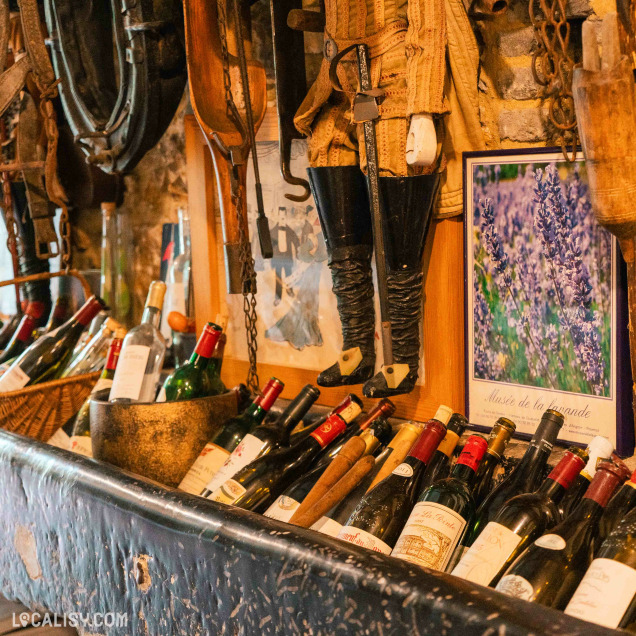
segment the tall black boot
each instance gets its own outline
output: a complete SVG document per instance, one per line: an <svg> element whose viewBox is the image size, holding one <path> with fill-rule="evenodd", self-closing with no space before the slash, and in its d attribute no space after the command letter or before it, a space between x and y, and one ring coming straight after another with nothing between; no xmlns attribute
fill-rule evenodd
<svg viewBox="0 0 636 636"><path fill-rule="evenodd" d="M374 304L374 293L371 266L371 258L373 247L371 219L365 178L358 166L308 168L309 180L327 247L334 292L341 321L343 341L343 351L338 361L318 376L317 385L329 387L358 384L367 380L373 375L375 363L374 335L375 331Z"/></svg>
<svg viewBox="0 0 636 636"><path fill-rule="evenodd" d="M380 190L383 201L383 230L386 253L389 315L392 328L393 364L386 366L363 386L363 393L366 397L379 398L408 393L413 390L418 376L420 345L420 325L423 287L422 258L439 188L439 174L409 177L380 177Z"/></svg>

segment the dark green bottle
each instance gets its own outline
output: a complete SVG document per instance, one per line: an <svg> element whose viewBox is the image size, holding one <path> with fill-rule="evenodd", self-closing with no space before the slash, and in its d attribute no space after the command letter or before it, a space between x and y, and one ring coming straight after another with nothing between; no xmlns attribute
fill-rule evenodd
<svg viewBox="0 0 636 636"><path fill-rule="evenodd" d="M171 401L179 401L219 394L217 388L213 386L207 372L215 346L222 332L220 327L214 323L208 322L205 326L189 361L177 369L167 378L157 399L158 402Z"/></svg>

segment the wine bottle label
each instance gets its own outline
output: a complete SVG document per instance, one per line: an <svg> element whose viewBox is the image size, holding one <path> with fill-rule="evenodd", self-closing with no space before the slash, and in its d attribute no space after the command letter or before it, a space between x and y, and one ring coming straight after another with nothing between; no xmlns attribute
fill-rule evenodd
<svg viewBox="0 0 636 636"><path fill-rule="evenodd" d="M162 386L156 399L156 403L161 403L166 402L166 398L167 399L165 386Z"/></svg>
<svg viewBox="0 0 636 636"><path fill-rule="evenodd" d="M325 446L339 435L345 431L346 427L346 422L338 415L332 415L320 426L309 435L312 437L324 448Z"/></svg>
<svg viewBox="0 0 636 636"><path fill-rule="evenodd" d="M455 432L447 430L445 436L440 443L437 450L449 457L452 455L459 439L459 436Z"/></svg>
<svg viewBox="0 0 636 636"><path fill-rule="evenodd" d="M112 387L113 380L108 378L99 378L91 392L91 395L101 391L108 389Z"/></svg>
<svg viewBox="0 0 636 636"><path fill-rule="evenodd" d="M92 448L92 441L90 437L84 436L74 436L76 435L70 437L70 450L75 453L89 457L93 457Z"/></svg>
<svg viewBox="0 0 636 636"><path fill-rule="evenodd" d="M265 512L264 516L286 522L290 520L293 515L300 505L300 503L294 499L285 495L281 495L277 499Z"/></svg>
<svg viewBox="0 0 636 636"><path fill-rule="evenodd" d="M322 533L332 537L338 537L338 536L342 529L342 525L336 521L326 516L322 516L318 521L313 524L310 528L314 530Z"/></svg>
<svg viewBox="0 0 636 636"><path fill-rule="evenodd" d="M10 367L11 366L10 363L3 363L1 364L0 365L0 376L4 374Z"/></svg>
<svg viewBox="0 0 636 636"><path fill-rule="evenodd" d="M384 554L391 554L391 548L384 542L366 531L350 526L343 526L337 536L340 539L365 548L374 551Z"/></svg>
<svg viewBox="0 0 636 636"><path fill-rule="evenodd" d="M534 595L534 590L530 582L518 575L511 574L503 577L496 586L496 590L509 596L530 601Z"/></svg>
<svg viewBox="0 0 636 636"><path fill-rule="evenodd" d="M15 362L0 378L0 392L7 392L19 390L27 385L31 379Z"/></svg>
<svg viewBox="0 0 636 636"><path fill-rule="evenodd" d="M488 586L501 569L520 542L522 538L503 525L493 522L489 522L473 544L463 555L457 566L452 570L452 574L461 578L483 585Z"/></svg>
<svg viewBox="0 0 636 636"><path fill-rule="evenodd" d="M230 505L234 503L237 499L247 491L243 486L233 479L229 479L219 488L211 494L208 498L212 500Z"/></svg>
<svg viewBox="0 0 636 636"><path fill-rule="evenodd" d="M122 350L111 389L109 401L122 398L134 400L138 400L140 396L147 364L150 353L150 348L143 345L129 345Z"/></svg>
<svg viewBox="0 0 636 636"><path fill-rule="evenodd" d="M261 452L268 444L251 434L247 434L243 439L206 486L206 489L214 492L243 468L260 456Z"/></svg>
<svg viewBox="0 0 636 636"><path fill-rule="evenodd" d="M422 566L441 571L445 570L460 540L466 525L466 520L458 513L438 503L423 501L416 504L391 554L396 557Z"/></svg>
<svg viewBox="0 0 636 636"><path fill-rule="evenodd" d="M54 434L47 442L49 444L56 447L66 450L70 450L70 438L63 428L59 428Z"/></svg>
<svg viewBox="0 0 636 636"><path fill-rule="evenodd" d="M636 570L625 564L611 559L597 558L592 563L582 580L565 610L565 613L609 628L617 628L636 593Z"/></svg>
<svg viewBox="0 0 636 636"><path fill-rule="evenodd" d="M207 443L177 488L191 494L200 495L216 472L220 469L230 454L228 451L212 443Z"/></svg>
<svg viewBox="0 0 636 636"><path fill-rule="evenodd" d="M557 551L563 550L566 546L566 542L561 536L554 534L546 534L537 539L534 543L539 547Z"/></svg>
<svg viewBox="0 0 636 636"><path fill-rule="evenodd" d="M398 475L399 476L408 478L413 476L413 469L410 465L406 463L402 463L394 469L392 474Z"/></svg>

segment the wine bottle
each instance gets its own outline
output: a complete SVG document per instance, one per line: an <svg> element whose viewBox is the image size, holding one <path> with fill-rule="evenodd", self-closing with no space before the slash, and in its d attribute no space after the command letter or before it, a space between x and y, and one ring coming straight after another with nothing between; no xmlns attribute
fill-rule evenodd
<svg viewBox="0 0 636 636"><path fill-rule="evenodd" d="M109 316L108 315L108 311L102 310L92 320L87 330L84 331L80 337L73 351L72 360L86 345L100 330L103 324Z"/></svg>
<svg viewBox="0 0 636 636"><path fill-rule="evenodd" d="M157 402L187 400L216 394L216 387L212 386L207 371L214 348L221 334L221 327L209 321L204 327L189 362L175 370L166 380L157 398Z"/></svg>
<svg viewBox="0 0 636 636"><path fill-rule="evenodd" d="M47 334L55 330L70 319L72 311L72 303L70 295L62 291L61 290L50 314L49 319L44 329L44 333Z"/></svg>
<svg viewBox="0 0 636 636"><path fill-rule="evenodd" d="M221 394L227 391L227 389L221 378L221 372L225 347L227 342L227 337L226 332L228 320L226 315L218 313L215 319L215 323L219 325L222 330L222 332L216 344L209 364L206 370L210 384L216 394Z"/></svg>
<svg viewBox="0 0 636 636"><path fill-rule="evenodd" d="M321 449L325 447L345 432L347 425L362 411L362 402L352 395L353 399L345 406L335 412L305 440L292 447L278 449L250 463L210 495L210 499L258 512L264 511L296 478L307 470Z"/></svg>
<svg viewBox="0 0 636 636"><path fill-rule="evenodd" d="M607 438L600 436L595 436L587 446L588 462L560 502L559 507L560 518L563 519L571 513L583 496L589 486L596 471L596 467L599 462L610 457L614 449L613 445Z"/></svg>
<svg viewBox="0 0 636 636"><path fill-rule="evenodd" d="M564 417L556 411L548 409L544 413L524 455L508 477L503 480L486 498L479 507L473 521L465 535L463 545L470 547L482 530L496 515L504 503L516 495L536 491L543 479L544 471L554 443L564 422Z"/></svg>
<svg viewBox="0 0 636 636"><path fill-rule="evenodd" d="M592 561L594 544L598 528L598 524L604 508L613 493L625 477L622 467L609 460L599 465L595 476L581 501L570 515L551 530L534 541L511 565L497 584L496 589L505 594L557 609L565 608Z"/></svg>
<svg viewBox="0 0 636 636"><path fill-rule="evenodd" d="M0 378L0 392L19 390L23 387L57 377L67 362L79 337L84 329L92 319L103 307L102 301L93 295L86 302L70 320L54 331L43 335L23 352Z"/></svg>
<svg viewBox="0 0 636 636"><path fill-rule="evenodd" d="M396 557L435 570L445 571L453 560L453 556L467 527L475 513L472 490L478 466L487 448L487 440L480 435L471 435L466 442L449 477L438 481L424 490L414 507L391 554Z"/></svg>
<svg viewBox="0 0 636 636"><path fill-rule="evenodd" d="M358 435L372 425L375 420L380 417L387 419L392 416L395 411L395 406L388 398L382 398L366 416L361 415L348 426L346 432L338 438L336 446L323 449L318 455L314 461L315 465L327 463L332 459L351 438Z"/></svg>
<svg viewBox="0 0 636 636"><path fill-rule="evenodd" d="M459 562L451 573L456 576L486 586L494 586L510 565L527 546L559 522L558 504L585 464L587 457L585 451L574 448L568 451L535 493L527 493L515 496L504 504L495 517L487 525L473 544L461 557Z"/></svg>
<svg viewBox="0 0 636 636"><path fill-rule="evenodd" d="M265 512L265 516L284 521L288 521L318 480L328 465L328 462L323 462L315 466L306 474L301 476L290 485L271 505ZM381 444L388 444L377 457L373 472L379 470L379 463L382 464L393 450L390 439L390 425L381 417L375 420L373 427L362 432L360 436L367 443L365 454L374 454ZM366 490L372 479L371 473L361 483L346 499L358 492L355 504L343 520L346 521ZM339 531L332 535L335 528L332 524L322 519L313 524L312 528L335 537ZM325 516L342 526L343 521L339 521L329 513ZM415 434L412 438L411 445L417 436Z"/></svg>
<svg viewBox="0 0 636 636"><path fill-rule="evenodd" d="M120 327L116 331L108 350L105 367L97 382L93 388L90 395L83 404L74 420L70 438L70 451L90 457L93 457L90 427L90 400L98 393L110 389L115 373L126 331L126 330Z"/></svg>
<svg viewBox="0 0 636 636"><path fill-rule="evenodd" d="M403 462L387 477L368 493L364 496L337 536L339 539L385 554L390 554L402 530L419 494L421 482L426 466L445 434L445 427L435 419L426 423L420 436Z"/></svg>
<svg viewBox="0 0 636 636"><path fill-rule="evenodd" d="M370 486L383 467L394 457L394 453L398 453L395 458L401 455L401 460L398 465L402 462L423 430L423 425L415 425L408 423L402 425L400 429L382 450L377 454L374 466L371 471L350 494L325 514L323 518L311 526L311 528L334 537L338 535L342 526L346 523L364 495L371 490ZM400 450L406 448L407 450Z"/></svg>
<svg viewBox="0 0 636 636"><path fill-rule="evenodd" d="M636 509L632 509L607 538L581 581L564 611L569 615L612 629L622 628L634 633L636 625Z"/></svg>
<svg viewBox="0 0 636 636"><path fill-rule="evenodd" d="M166 343L158 328L166 287L162 281L153 281L150 286L141 323L129 331L124 340L109 399L112 403L155 402L157 386L162 367L166 349Z"/></svg>
<svg viewBox="0 0 636 636"><path fill-rule="evenodd" d="M246 435L262 423L270 409L284 388L284 384L276 378L272 377L265 385L262 392L243 413L227 421L206 444L178 487L180 489L191 494L199 495L205 490L206 486Z"/></svg>
<svg viewBox="0 0 636 636"><path fill-rule="evenodd" d="M10 340L0 356L0 364L5 364L20 355L33 341L33 333L37 326L37 322L41 318L45 307L44 303L37 301L30 301L27 306L24 314L18 326Z"/></svg>
<svg viewBox="0 0 636 636"><path fill-rule="evenodd" d="M207 497L214 492L243 468L256 459L281 446L288 446L290 432L296 427L320 395L319 389L308 383L291 402L274 423L262 423L244 437L208 483L201 493L202 497Z"/></svg>
<svg viewBox="0 0 636 636"><path fill-rule="evenodd" d="M621 521L636 505L636 471L634 471L629 480L624 483L612 497L606 507L599 523L599 535L597 545L602 544L618 525Z"/></svg>
<svg viewBox="0 0 636 636"><path fill-rule="evenodd" d="M264 514L268 517L284 521L288 521L327 468L328 462L315 466L306 473L298 478L289 486L283 492L267 509ZM365 443L365 450L362 455L372 455L381 449L383 444L387 443L391 436L391 428L389 423L382 418L378 418L375 422L373 427L362 431L359 436ZM338 535L321 528L324 524L329 525L331 520L324 517L313 525L311 529L322 531L333 536Z"/></svg>
<svg viewBox="0 0 636 636"><path fill-rule="evenodd" d="M7 322L3 324L0 330L0 350L4 350L13 336L23 316L22 310L20 310L11 316L11 318Z"/></svg>
<svg viewBox="0 0 636 636"><path fill-rule="evenodd" d="M493 427L488 438L488 448L484 457L479 466L476 478L476 484L473 491L473 495L475 506L479 506L492 489L494 472L501 463L503 454L507 446L510 439L515 432L516 426L511 420L501 417L497 421Z"/></svg>
<svg viewBox="0 0 636 636"><path fill-rule="evenodd" d="M69 377L94 372L102 369L105 363L108 350L114 334L121 326L119 323L111 318L107 318L102 325L99 331L74 358L72 358L60 377Z"/></svg>
<svg viewBox="0 0 636 636"><path fill-rule="evenodd" d="M445 436L435 452L428 465L421 484L422 489L426 488L434 483L438 480L447 477L450 471L450 461L460 438L468 424L468 420L462 415L458 413L453 413L447 424Z"/></svg>

